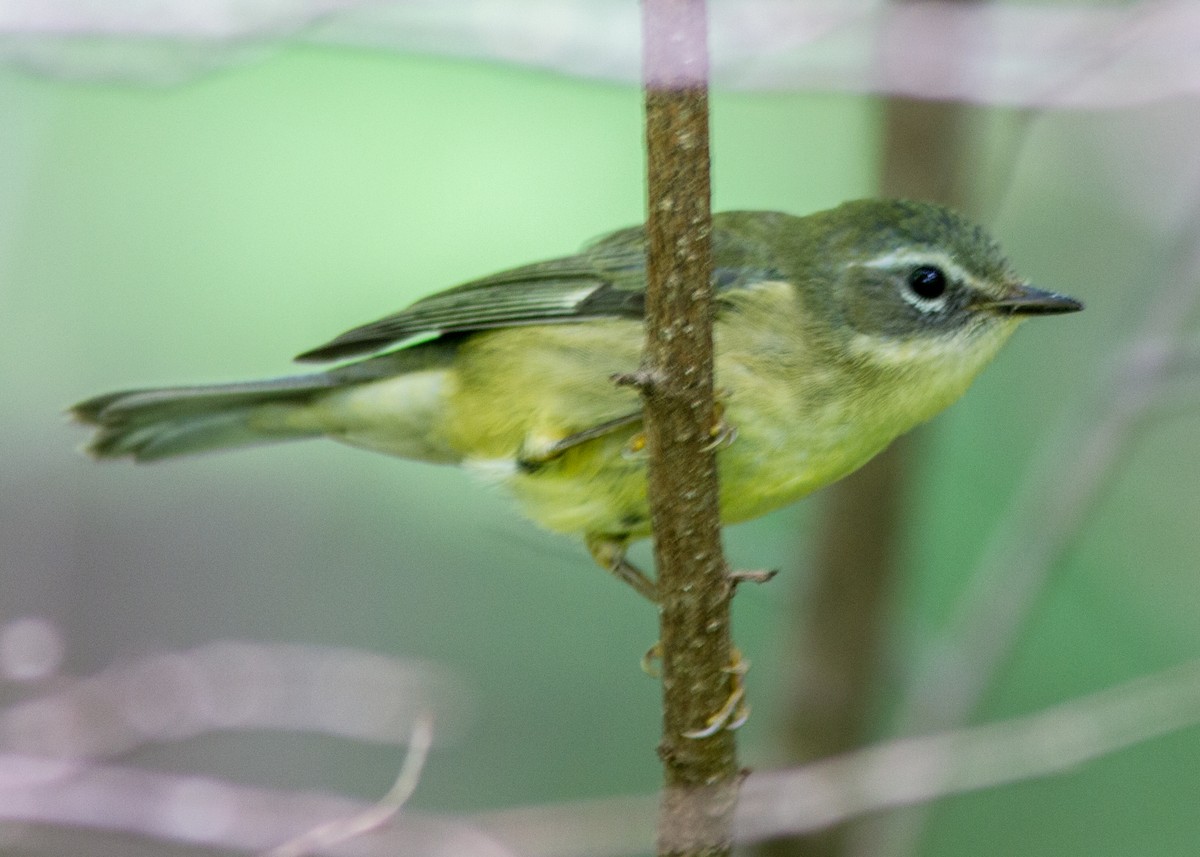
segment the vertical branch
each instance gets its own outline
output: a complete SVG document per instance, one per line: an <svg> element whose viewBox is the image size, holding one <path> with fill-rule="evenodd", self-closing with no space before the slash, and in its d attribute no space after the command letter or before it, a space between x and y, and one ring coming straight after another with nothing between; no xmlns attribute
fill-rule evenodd
<svg viewBox="0 0 1200 857"><path fill-rule="evenodd" d="M712 272L707 90L707 24L704 0L643 0L643 46L648 174L646 346L641 374L649 464L649 490L659 594L663 685L663 735L660 747L665 789L660 813L658 850L661 855L728 855L738 776L734 738L726 729L705 730L712 716L729 702L731 690L730 586L721 548L716 465L711 432L714 422L711 276Z"/></svg>

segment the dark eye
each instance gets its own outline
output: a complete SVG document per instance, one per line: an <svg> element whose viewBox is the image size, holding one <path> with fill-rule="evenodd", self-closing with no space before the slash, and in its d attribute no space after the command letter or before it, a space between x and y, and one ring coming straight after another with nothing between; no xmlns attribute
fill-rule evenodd
<svg viewBox="0 0 1200 857"><path fill-rule="evenodd" d="M921 266L913 269L910 273L908 279L909 288L917 297L927 300L932 300L942 297L946 291L948 284L946 276L940 268L933 266Z"/></svg>

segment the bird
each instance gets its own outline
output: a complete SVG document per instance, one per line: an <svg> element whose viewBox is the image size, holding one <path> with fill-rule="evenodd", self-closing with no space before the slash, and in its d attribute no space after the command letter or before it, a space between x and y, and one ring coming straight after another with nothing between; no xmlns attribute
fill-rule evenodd
<svg viewBox="0 0 1200 857"><path fill-rule="evenodd" d="M640 399L636 390L612 381L638 369L643 345L646 274L644 226L609 233L572 255L513 268L438 292L299 355L298 362L334 364L323 371L245 383L124 390L87 399L69 409L76 420L95 429L86 449L92 456L149 462L219 449L319 437L402 458L463 466L508 489L528 518L551 531L580 535L595 561L652 599L655 584L624 557L630 541L651 536ZM985 229L938 203L896 199L862 199L803 216L771 211L731 211L713 215L714 363L721 441L716 452L722 524L755 518L803 497L859 468L897 437L929 419L959 398L1025 318L1082 310L1079 300L1033 286L1015 271Z"/></svg>

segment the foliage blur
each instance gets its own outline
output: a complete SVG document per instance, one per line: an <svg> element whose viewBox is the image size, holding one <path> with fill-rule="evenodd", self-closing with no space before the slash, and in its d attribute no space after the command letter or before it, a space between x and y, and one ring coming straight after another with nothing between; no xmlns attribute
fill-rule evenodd
<svg viewBox="0 0 1200 857"><path fill-rule="evenodd" d="M439 664L472 691L470 709L434 750L412 805L445 812L651 791L657 784L658 687L637 666L656 634L654 610L594 567L579 545L539 532L466 474L313 442L151 466L93 465L74 451L84 436L60 417L70 403L106 389L261 377L294 372L287 358L345 329L472 276L558 254L642 216L641 98L635 87L574 81L494 65L295 47L259 63L162 90L61 83L0 71L0 670L0 702L14 703L135 657L229 639L356 648ZM1084 299L1086 314L1029 324L963 400L935 422L923 445L875 719L880 736L914 666L940 632L1035 458L1046 437L1095 404L1105 366L1133 334L1164 284L1178 284L1180 255L1196 238L1198 105L1180 101L1102 112L980 110L982 209L1018 267L1037 283ZM1023 625L1019 643L990 682L979 721L1026 713L1196 656L1200 651L1199 418L1196 368L1141 424ZM1058 777L946 800L937 807L921 855L1193 855L1200 832L1195 810L1200 734L1193 728ZM880 104L870 96L716 94L713 101L714 207L812 211L875 192ZM153 743L122 758L125 763L267 786L370 798L387 790L403 750L333 737L248 729ZM803 600L812 518L820 497L727 532L727 553L736 566L781 568L769 586L744 588L736 603L737 640L750 660L754 716L742 732L743 760L754 769L773 768L793 600ZM28 628L51 628L44 669L20 669Z"/></svg>

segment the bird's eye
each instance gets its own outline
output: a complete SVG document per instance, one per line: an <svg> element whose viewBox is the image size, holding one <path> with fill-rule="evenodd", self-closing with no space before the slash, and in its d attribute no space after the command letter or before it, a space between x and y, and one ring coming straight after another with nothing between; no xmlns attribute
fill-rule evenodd
<svg viewBox="0 0 1200 857"><path fill-rule="evenodd" d="M923 265L913 269L908 276L908 286L914 295L924 300L935 300L943 296L947 290L948 282L945 273L937 266Z"/></svg>

